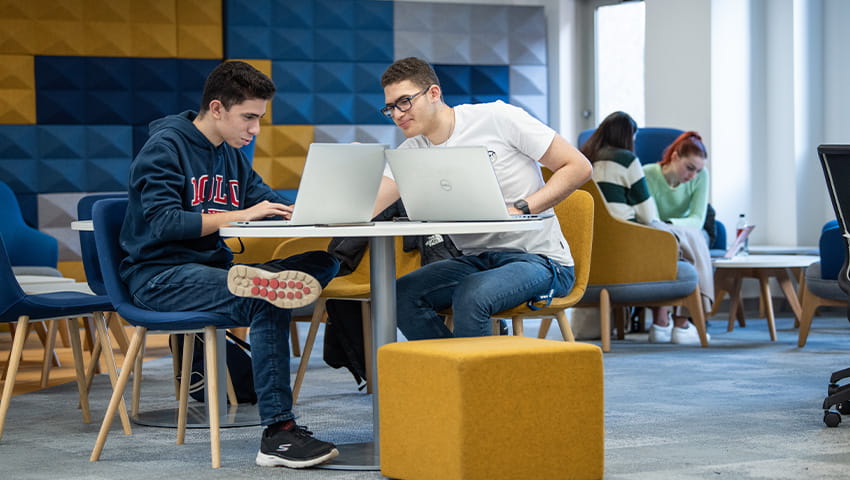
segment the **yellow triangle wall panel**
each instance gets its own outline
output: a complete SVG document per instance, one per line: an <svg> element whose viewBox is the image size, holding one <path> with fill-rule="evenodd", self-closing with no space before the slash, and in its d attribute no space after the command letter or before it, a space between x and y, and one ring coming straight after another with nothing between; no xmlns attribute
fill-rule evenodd
<svg viewBox="0 0 850 480"><path fill-rule="evenodd" d="M44 3L37 0L33 2L16 0L0 0L0 18L9 19L28 19L32 18L33 10L33 3Z"/></svg>
<svg viewBox="0 0 850 480"><path fill-rule="evenodd" d="M259 157L255 155L252 165L254 170L263 178L265 182L273 188L276 188L270 181L273 168L273 159L270 157L261 156Z"/></svg>
<svg viewBox="0 0 850 480"><path fill-rule="evenodd" d="M177 21L177 11L176 0L147 0L143 1L135 1L130 4L130 17L133 24L148 23L169 24L176 25Z"/></svg>
<svg viewBox="0 0 850 480"><path fill-rule="evenodd" d="M41 34L36 30L34 21L26 19L9 19L4 17L0 17L0 54L33 54L38 53L43 41Z"/></svg>
<svg viewBox="0 0 850 480"><path fill-rule="evenodd" d="M71 55L78 56L85 55L87 50L87 37L84 23L77 21L49 20L36 20L36 27L41 37L41 42L36 53L43 55Z"/></svg>
<svg viewBox="0 0 850 480"><path fill-rule="evenodd" d="M222 23L222 5L220 0L177 0L176 4L179 23L185 25L216 25L221 27Z"/></svg>
<svg viewBox="0 0 850 480"><path fill-rule="evenodd" d="M86 42L85 55L98 56L131 56L132 50L132 36L129 34L130 30L130 26L129 22L124 23L118 22L94 22L90 21L85 23Z"/></svg>
<svg viewBox="0 0 850 480"><path fill-rule="evenodd" d="M134 0L83 0L85 15L86 20L97 22L124 22L129 23L131 20L131 5Z"/></svg>
<svg viewBox="0 0 850 480"><path fill-rule="evenodd" d="M52 0L27 0L28 10L31 14L30 18L42 20L52 20L73 21L80 22L85 18L87 1L83 0L64 0L60 1Z"/></svg>
<svg viewBox="0 0 850 480"><path fill-rule="evenodd" d="M0 89L0 124L36 124L35 94L33 89Z"/></svg>
<svg viewBox="0 0 850 480"><path fill-rule="evenodd" d="M0 55L0 89L25 89L34 90L34 57L29 55Z"/></svg>
<svg viewBox="0 0 850 480"><path fill-rule="evenodd" d="M275 135L273 155L277 157L302 155L305 156L310 144L314 139L314 127L311 125L273 125Z"/></svg>
<svg viewBox="0 0 850 480"><path fill-rule="evenodd" d="M271 128L261 128L260 133L256 138L255 143L254 158L261 157L271 157L273 149L273 134Z"/></svg>
<svg viewBox="0 0 850 480"><path fill-rule="evenodd" d="M161 57L172 58L177 56L177 38L175 24L132 23L131 26L132 37L131 56L138 57Z"/></svg>
<svg viewBox="0 0 850 480"><path fill-rule="evenodd" d="M178 58L185 58L218 59L223 58L223 46L222 27L219 25L193 25L179 24L177 30L177 36Z"/></svg>

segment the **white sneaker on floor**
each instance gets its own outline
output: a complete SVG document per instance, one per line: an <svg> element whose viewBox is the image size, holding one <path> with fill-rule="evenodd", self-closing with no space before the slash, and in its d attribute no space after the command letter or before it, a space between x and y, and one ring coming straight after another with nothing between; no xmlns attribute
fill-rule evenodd
<svg viewBox="0 0 850 480"><path fill-rule="evenodd" d="M663 327L653 323L650 328L649 337L649 343L670 343L672 338L673 327L673 323L671 322L665 327Z"/></svg>
<svg viewBox="0 0 850 480"><path fill-rule="evenodd" d="M686 327L674 327L672 330L672 343L682 345L693 345L697 346L701 345L699 335L697 329L689 322ZM707 340L710 340L710 335L706 331Z"/></svg>

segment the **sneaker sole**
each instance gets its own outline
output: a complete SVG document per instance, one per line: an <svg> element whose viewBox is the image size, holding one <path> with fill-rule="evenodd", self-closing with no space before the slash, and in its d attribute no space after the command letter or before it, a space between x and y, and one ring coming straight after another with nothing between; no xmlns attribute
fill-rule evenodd
<svg viewBox="0 0 850 480"><path fill-rule="evenodd" d="M324 463L338 456L339 452L335 447L327 453L311 459L303 460L296 460L288 459L274 455L265 454L261 451L258 452L256 459L256 465L266 467L285 467L297 469L300 468L306 468Z"/></svg>
<svg viewBox="0 0 850 480"><path fill-rule="evenodd" d="M228 270L227 285L230 292L237 296L264 300L280 308L291 309L297 308L311 304L320 296L322 290L318 281L308 273L292 270L287 270L272 272L255 267L244 265L237 265Z"/></svg>

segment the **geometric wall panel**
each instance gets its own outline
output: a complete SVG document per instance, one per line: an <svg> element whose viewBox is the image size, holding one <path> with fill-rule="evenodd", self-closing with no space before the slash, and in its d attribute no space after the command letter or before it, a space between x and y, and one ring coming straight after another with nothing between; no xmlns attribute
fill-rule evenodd
<svg viewBox="0 0 850 480"><path fill-rule="evenodd" d="M511 95L546 95L548 90L547 70L545 66L529 65L518 65L510 67L510 91Z"/></svg>
<svg viewBox="0 0 850 480"><path fill-rule="evenodd" d="M544 32L533 35L519 35L511 36L509 40L509 57L511 65L546 65L546 41Z"/></svg>
<svg viewBox="0 0 850 480"><path fill-rule="evenodd" d="M205 0L178 0L177 5L177 57L182 58L215 59L223 59L223 46L222 7L221 3Z"/></svg>
<svg viewBox="0 0 850 480"><path fill-rule="evenodd" d="M511 104L522 108L539 120L544 123L548 123L548 101L546 95L511 95L509 101Z"/></svg>
<svg viewBox="0 0 850 480"><path fill-rule="evenodd" d="M35 107L34 61L32 56L24 55L0 55L0 124L32 124L36 122Z"/></svg>

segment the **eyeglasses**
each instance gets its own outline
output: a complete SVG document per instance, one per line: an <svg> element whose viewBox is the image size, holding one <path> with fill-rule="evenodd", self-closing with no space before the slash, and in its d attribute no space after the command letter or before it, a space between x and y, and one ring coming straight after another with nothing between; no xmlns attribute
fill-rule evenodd
<svg viewBox="0 0 850 480"><path fill-rule="evenodd" d="M387 104L379 111L388 118L392 119L394 109L397 109L401 112L406 112L412 108L412 100L426 92L431 87L429 86L417 93L400 99L396 103Z"/></svg>

